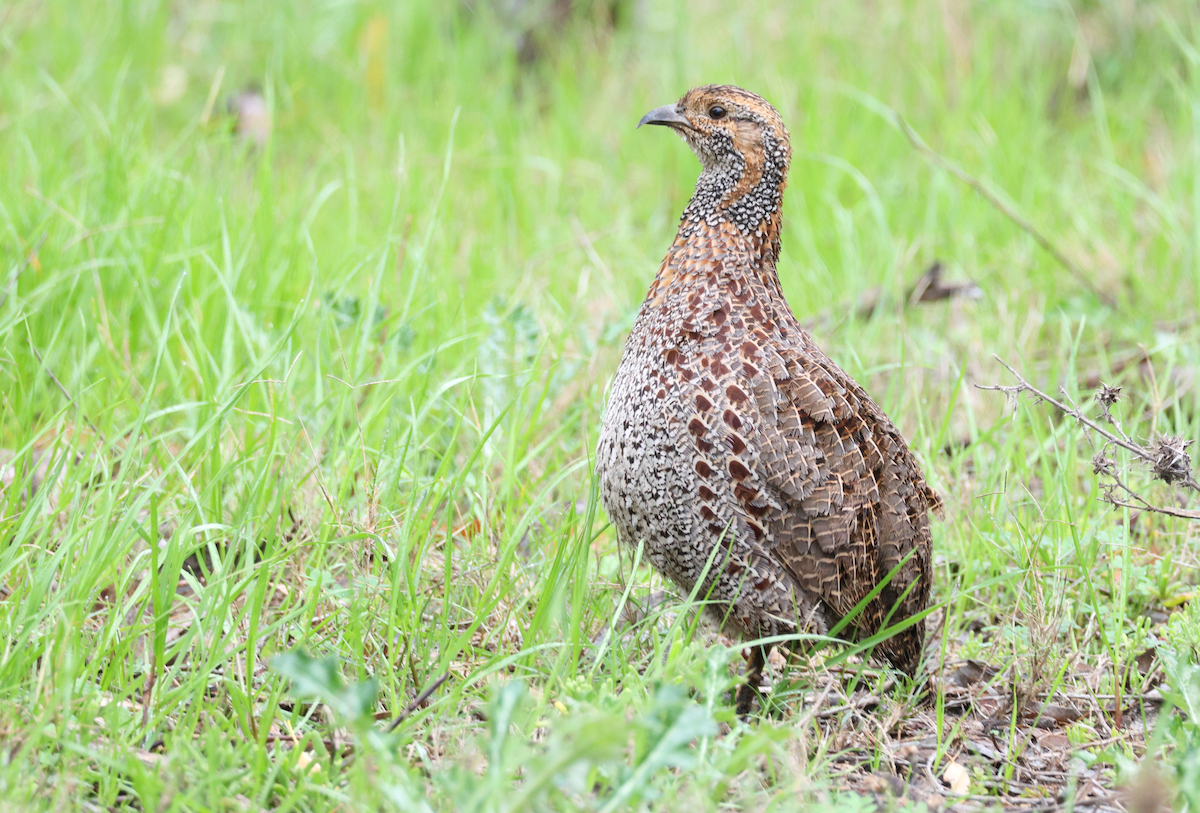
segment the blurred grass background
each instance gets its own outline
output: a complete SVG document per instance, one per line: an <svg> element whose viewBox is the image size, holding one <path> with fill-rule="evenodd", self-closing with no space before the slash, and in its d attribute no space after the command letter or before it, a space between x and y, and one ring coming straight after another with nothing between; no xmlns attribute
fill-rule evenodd
<svg viewBox="0 0 1200 813"><path fill-rule="evenodd" d="M1188 602L1196 580L1196 523L1107 510L1077 428L1031 403L1015 409L973 383L1010 383L993 353L1082 402L1101 381L1126 384L1127 431L1200 437L1196 380L1200 357L1200 15L1192 2L892 0L763 4L634 0L281 3L11 0L0 9L0 430L5 486L0 503L0 793L14 808L203 809L394 807L400 809L786 809L798 800L854 806L833 756L861 745L873 724L851 713L831 722L804 715L805 683L776 697L785 714L741 725L723 700L737 655L671 600L652 603L653 574L621 563L592 493L590 455L622 341L690 193L697 161L676 138L633 129L640 115L700 83L731 82L761 93L781 111L794 139L780 275L792 308L834 358L868 387L910 438L949 507L936 532L937 600L947 602L929 670L965 656L1002 664L1025 691L1053 693L1088 663L1111 695L1140 654L1166 644L1193 660L1200 629ZM1192 741L1176 720L1150 745L1111 746L1102 723L1074 730L1072 744L1113 784L1163 746L1183 766ZM995 189L1053 239L1083 274L1074 277L988 201L914 150L888 113L900 113L934 149ZM909 306L908 289L935 260L983 296ZM392 734L382 731L424 689L450 675ZM939 710L935 730L938 765L957 747ZM922 713L902 694L880 718L915 721ZM327 661L271 659L298 646ZM1200 787L1180 766L1179 799Z"/></svg>

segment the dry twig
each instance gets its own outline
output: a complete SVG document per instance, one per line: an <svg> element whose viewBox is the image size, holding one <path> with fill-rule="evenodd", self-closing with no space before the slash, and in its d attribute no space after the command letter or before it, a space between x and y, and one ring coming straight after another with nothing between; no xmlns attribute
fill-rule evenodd
<svg viewBox="0 0 1200 813"><path fill-rule="evenodd" d="M975 385L979 389L1003 392L1015 398L1023 392L1049 404L1073 419L1088 432L1098 434L1104 442L1092 459L1094 472L1112 482L1102 482L1103 499L1114 506L1154 512L1185 519L1200 521L1200 510L1161 506L1150 503L1126 483L1115 461L1108 453L1114 447L1122 448L1144 463L1156 479L1200 493L1200 486L1193 475L1188 450L1193 441L1177 436L1162 436L1150 445L1144 445L1131 438L1110 411L1120 398L1121 388L1102 384L1094 398L1101 408L1100 419L1109 425L1110 429L1083 414L1081 409L1058 400L1033 386L1011 366L995 357L1017 379L1018 384L1010 386L996 385Z"/></svg>
<svg viewBox="0 0 1200 813"><path fill-rule="evenodd" d="M426 689L406 708L401 713L398 717L393 720L385 730L391 732L397 727L432 696L435 691L451 676L451 672L447 670L432 684Z"/></svg>

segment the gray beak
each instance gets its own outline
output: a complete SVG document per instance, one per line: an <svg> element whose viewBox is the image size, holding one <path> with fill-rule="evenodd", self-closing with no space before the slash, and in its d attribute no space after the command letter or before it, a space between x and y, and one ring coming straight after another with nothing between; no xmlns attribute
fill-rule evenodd
<svg viewBox="0 0 1200 813"><path fill-rule="evenodd" d="M643 125L649 124L676 127L691 127L689 121L677 111L675 103L654 109L641 118L637 126L639 128Z"/></svg>

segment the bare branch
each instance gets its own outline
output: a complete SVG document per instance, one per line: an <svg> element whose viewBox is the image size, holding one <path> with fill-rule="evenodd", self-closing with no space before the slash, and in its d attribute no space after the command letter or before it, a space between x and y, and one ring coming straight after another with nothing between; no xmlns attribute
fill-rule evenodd
<svg viewBox="0 0 1200 813"><path fill-rule="evenodd" d="M385 730L389 732L393 731L397 727L432 696L432 695L451 675L451 671L447 670L432 684L418 695L418 697L403 710L400 715L389 724Z"/></svg>
<svg viewBox="0 0 1200 813"><path fill-rule="evenodd" d="M1048 403L1113 443L1125 449L1152 466L1156 458L1148 450L1133 442L1110 432L1085 416L1079 411L1059 401L1038 389L1028 382L1012 367L998 357L992 356L1019 380L1019 384L1014 386L986 385L976 385L977 389L1002 391L1015 396L1023 392L1027 392L1039 399Z"/></svg>
<svg viewBox="0 0 1200 813"><path fill-rule="evenodd" d="M976 385L977 389L1003 392L1015 398L1022 393L1028 393L1038 400L1048 403L1083 427L1090 440L1092 432L1104 439L1103 445L1092 457L1093 472L1110 482L1101 482L1102 500L1114 506L1142 510L1200 522L1200 511L1152 504L1126 483L1116 462L1109 454L1113 446L1127 451L1148 467L1155 478L1199 492L1200 487L1193 474L1188 449L1192 441L1183 437L1169 436L1160 437L1150 446L1141 444L1129 437L1111 412L1111 408L1120 400L1120 388L1103 384L1094 398L1101 408L1101 419L1111 426L1115 433L1082 413L1081 409L1052 397L1031 384L1010 365L997 357L997 361L1017 379L1017 385Z"/></svg>
<svg viewBox="0 0 1200 813"><path fill-rule="evenodd" d="M1138 510L1143 510L1189 520L1200 521L1200 511L1162 506L1158 506L1147 503L1139 497L1140 504L1130 503L1106 496L1105 501L1117 507L1123 507Z"/></svg>
<svg viewBox="0 0 1200 813"><path fill-rule="evenodd" d="M1102 499L1113 506L1147 511L1192 520L1200 520L1200 511L1151 504L1124 482L1116 468L1115 464L1110 458L1103 458L1108 465L1102 468L1097 464L1095 469L1097 474L1102 474L1112 479L1114 483L1102 483L1101 487L1104 492ZM1133 502L1122 499L1115 494L1117 489L1123 491ZM1100 453L1093 459L1094 465L1097 458L1102 457Z"/></svg>

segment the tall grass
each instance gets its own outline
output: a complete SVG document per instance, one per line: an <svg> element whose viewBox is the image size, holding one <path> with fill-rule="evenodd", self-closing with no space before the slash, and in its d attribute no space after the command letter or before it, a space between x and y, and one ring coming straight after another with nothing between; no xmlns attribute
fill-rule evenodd
<svg viewBox="0 0 1200 813"><path fill-rule="evenodd" d="M883 2L839 4L626 3L614 29L597 2L545 36L535 60L518 59L522 21L489 3L13 2L0 9L0 441L6 466L0 508L0 800L11 809L764 809L789 809L800 800L849 805L839 754L857 748L875 768L891 758L881 742L934 715L939 772L962 730L940 704L924 712L902 691L874 715L818 716L812 689L820 658L792 669L767 715L743 724L728 705L738 655L647 570L620 556L597 502L590 469L607 378L696 175L695 159L674 138L632 129L641 113L700 83L732 81L765 94L789 123L795 153L785 207L783 285L795 312L898 421L948 505L935 533L937 621L929 671L963 657L1003 664L1028 692L1054 692L1094 668L1097 693L1110 695L1139 654L1163 642L1195 655L1196 524L1107 510L1076 428L1030 403L1013 408L971 386L1004 379L993 353L1082 402L1093 378L1126 383L1128 432L1198 436L1200 265L1200 18L1189 4ZM896 110L938 151L987 181L1057 241L1115 306L1082 285L991 204L916 153L880 110ZM907 287L934 259L983 288L983 299L907 307ZM1114 756L1101 723L1072 729L1073 743L1118 782L1145 753L1138 744ZM271 113L263 145L237 132L230 104L254 85ZM866 295L881 302L868 319L854 315ZM412 701L444 677L424 706Z"/></svg>

